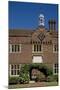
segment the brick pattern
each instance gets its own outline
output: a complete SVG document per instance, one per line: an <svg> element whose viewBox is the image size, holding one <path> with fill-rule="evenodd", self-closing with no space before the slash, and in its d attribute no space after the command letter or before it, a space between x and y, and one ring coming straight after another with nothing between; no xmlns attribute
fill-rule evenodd
<svg viewBox="0 0 60 90"><path fill-rule="evenodd" d="M9 53L9 64L16 64L23 63L21 64L26 63L32 63L32 59L34 55L38 55L42 56L43 60L43 63L51 63L51 64L59 62L58 61L58 53L53 53L53 44L58 44L58 35L56 31L54 33L53 31L51 35L49 31L48 33L44 28L42 29L38 29L31 34L30 32L30 36L26 35L28 36L18 36L18 34L16 38L12 33L12 37L10 32L9 39L9 44L21 44L21 53ZM43 52L41 53L32 53L32 46L33 42L37 42L37 43L41 41L36 37L38 36L40 32L43 32L45 36L44 40L42 41L45 42L52 41L52 43L50 44L43 44ZM10 31L11 33L11 30Z"/></svg>

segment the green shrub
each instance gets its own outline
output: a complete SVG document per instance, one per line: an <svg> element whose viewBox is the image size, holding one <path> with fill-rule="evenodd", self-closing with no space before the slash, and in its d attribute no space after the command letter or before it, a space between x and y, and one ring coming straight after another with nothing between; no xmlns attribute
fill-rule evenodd
<svg viewBox="0 0 60 90"><path fill-rule="evenodd" d="M9 84L18 84L19 78L20 77L9 77Z"/></svg>
<svg viewBox="0 0 60 90"><path fill-rule="evenodd" d="M58 83L58 75L53 75L54 81L57 81Z"/></svg>
<svg viewBox="0 0 60 90"><path fill-rule="evenodd" d="M29 78L28 74L24 73L23 75L19 77L19 81L22 85L23 84L29 83Z"/></svg>
<svg viewBox="0 0 60 90"><path fill-rule="evenodd" d="M37 68L38 69L47 77L53 74L53 73L52 69L47 66L48 65L42 64L32 64L31 63L30 68L34 67L32 68Z"/></svg>
<svg viewBox="0 0 60 90"><path fill-rule="evenodd" d="M45 81L48 82L53 82L54 80L53 76L48 76Z"/></svg>
<svg viewBox="0 0 60 90"><path fill-rule="evenodd" d="M45 77L47 77L53 75L53 73L52 69L44 65L45 66L40 67L40 71L44 73Z"/></svg>
<svg viewBox="0 0 60 90"><path fill-rule="evenodd" d="M30 78L29 75L29 65L27 64L23 64L25 65L22 65L19 77L19 82L23 84L29 83Z"/></svg>
<svg viewBox="0 0 60 90"><path fill-rule="evenodd" d="M30 75L29 72L32 68L35 68L38 69L39 71L41 71L41 74L40 75L37 75L37 77L35 81L49 81L53 79L50 76L52 76L53 72L52 72L52 69L50 68L47 65L44 64L24 64L21 66L20 75L19 75L19 81L20 83L29 83L29 80L30 80ZM49 77L48 77L49 76Z"/></svg>
<svg viewBox="0 0 60 90"><path fill-rule="evenodd" d="M46 79L47 82L51 82L58 81L58 75L51 75L53 76L48 76Z"/></svg>
<svg viewBox="0 0 60 90"><path fill-rule="evenodd" d="M40 81L40 82L45 80L45 76L41 71L40 74L38 74L35 80L36 82L39 81Z"/></svg>

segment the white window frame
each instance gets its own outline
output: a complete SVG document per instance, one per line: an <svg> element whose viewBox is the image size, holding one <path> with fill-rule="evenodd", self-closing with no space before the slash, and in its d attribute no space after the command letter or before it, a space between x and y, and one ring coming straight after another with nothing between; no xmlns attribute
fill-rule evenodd
<svg viewBox="0 0 60 90"><path fill-rule="evenodd" d="M53 65L53 75L57 75L59 73L55 73L55 69L59 70L58 69L58 67L55 67L55 64L58 64L56 63L54 64Z"/></svg>
<svg viewBox="0 0 60 90"><path fill-rule="evenodd" d="M9 73L10 77L20 76L17 74L17 70L20 70L21 66L21 64L10 64L9 67ZM15 69L16 71L16 75L12 75L11 73L12 69L11 70L11 65L19 65L19 69Z"/></svg>
<svg viewBox="0 0 60 90"><path fill-rule="evenodd" d="M57 53L59 51L56 50L55 52L55 45L57 44L53 44L53 53ZM58 44L57 47L58 49Z"/></svg>
<svg viewBox="0 0 60 90"><path fill-rule="evenodd" d="M32 47L32 53L43 53L43 44L33 44ZM37 51L37 45L41 45L41 51ZM36 51L34 51L34 45L36 45Z"/></svg>
<svg viewBox="0 0 60 90"><path fill-rule="evenodd" d="M9 53L15 53L21 53L21 44L9 44ZM12 45L19 45L20 47L19 46L20 51L16 51L16 52L15 51L13 52L12 49Z"/></svg>

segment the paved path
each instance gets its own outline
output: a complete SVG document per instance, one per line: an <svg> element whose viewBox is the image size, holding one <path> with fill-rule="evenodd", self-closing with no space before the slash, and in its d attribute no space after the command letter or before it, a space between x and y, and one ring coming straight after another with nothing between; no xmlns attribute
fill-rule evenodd
<svg viewBox="0 0 60 90"><path fill-rule="evenodd" d="M35 83L23 84L10 85L9 84L9 89L14 88L26 88L35 87L39 87L52 86L58 86L58 83L56 82L35 82Z"/></svg>

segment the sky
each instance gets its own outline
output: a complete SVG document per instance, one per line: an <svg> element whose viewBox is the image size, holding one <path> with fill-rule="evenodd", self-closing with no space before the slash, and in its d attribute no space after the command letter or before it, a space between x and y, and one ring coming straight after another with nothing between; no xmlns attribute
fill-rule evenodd
<svg viewBox="0 0 60 90"><path fill-rule="evenodd" d="M45 18L45 26L48 30L49 27L48 22L50 19L55 19L56 21L56 30L58 30L58 5L56 4L49 4L35 3L20 2L12 1L7 2L10 4L8 4L9 18L9 29L30 29L28 30L32 29L30 30L38 28L39 18L38 18L40 14L43 14Z"/></svg>

